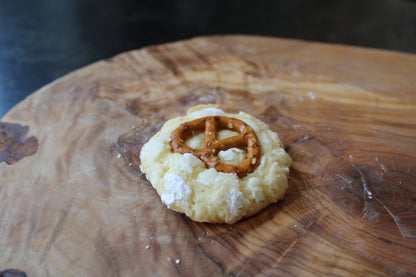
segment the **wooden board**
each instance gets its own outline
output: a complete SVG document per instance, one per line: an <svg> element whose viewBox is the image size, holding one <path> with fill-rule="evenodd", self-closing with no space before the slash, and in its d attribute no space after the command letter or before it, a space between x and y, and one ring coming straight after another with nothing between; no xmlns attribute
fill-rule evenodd
<svg viewBox="0 0 416 277"><path fill-rule="evenodd" d="M26 137L34 136L38 142L37 152L11 164L0 162L0 271L14 267L32 276L349 276L416 276L416 56L392 52L281 39L247 36L216 36L199 38L128 52L78 70L42 88L20 103L2 119L2 123L16 123L29 127ZM154 190L138 169L140 148L167 119L184 114L189 107L202 103L215 103L228 112L245 111L264 121L279 134L294 162L290 175L290 187L284 200L265 209L256 215L232 225L217 225L197 223L165 207Z"/></svg>

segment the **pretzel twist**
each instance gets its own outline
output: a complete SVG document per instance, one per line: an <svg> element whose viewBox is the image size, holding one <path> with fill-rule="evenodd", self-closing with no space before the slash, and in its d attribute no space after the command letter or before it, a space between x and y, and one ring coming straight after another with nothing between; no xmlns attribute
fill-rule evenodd
<svg viewBox="0 0 416 277"><path fill-rule="evenodd" d="M239 119L222 116L210 116L190 121L182 124L172 132L170 144L173 152L183 154L190 153L204 162L207 168L214 168L219 172L232 173L236 173L239 178L245 177L248 174L253 172L258 166L260 162L260 145L256 135L253 129L245 123ZM229 164L222 162L216 155L220 152L232 148L242 148L247 146L247 158L243 163L236 165ZM204 147L199 149L194 149L186 145L185 141L196 133L204 130ZM240 134L220 140L217 140L217 132L224 129L234 130Z"/></svg>

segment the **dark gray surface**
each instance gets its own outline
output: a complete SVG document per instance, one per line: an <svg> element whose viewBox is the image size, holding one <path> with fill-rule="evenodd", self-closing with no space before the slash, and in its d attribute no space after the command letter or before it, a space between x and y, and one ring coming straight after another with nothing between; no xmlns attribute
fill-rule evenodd
<svg viewBox="0 0 416 277"><path fill-rule="evenodd" d="M302 0L274 1L252 0L231 1L221 0L178 0L174 1L106 0L0 0L0 117L25 97L51 81L83 66L128 50L135 49L154 44L170 42L202 35L221 34L251 34L371 47L412 53L416 53L416 0L372 0L364 1Z"/></svg>

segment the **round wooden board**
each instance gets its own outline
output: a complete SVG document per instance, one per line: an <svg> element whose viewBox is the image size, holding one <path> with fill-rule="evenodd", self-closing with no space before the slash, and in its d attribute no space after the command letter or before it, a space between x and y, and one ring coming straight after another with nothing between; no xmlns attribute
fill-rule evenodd
<svg viewBox="0 0 416 277"><path fill-rule="evenodd" d="M88 66L63 77L39 90L20 103L2 119L2 123L16 123L29 126L28 136L37 137L38 151L12 164L0 162L0 271L14 267L32 276L279 276L407 276L416 274L416 56L400 53L299 41L249 36L216 36L199 38L132 51ZM140 147L170 118L184 114L189 107L204 103L215 103L228 112L245 111L266 122L280 137L294 161L290 175L290 186L285 199L234 225L217 225L194 222L183 215L167 209L138 168Z"/></svg>

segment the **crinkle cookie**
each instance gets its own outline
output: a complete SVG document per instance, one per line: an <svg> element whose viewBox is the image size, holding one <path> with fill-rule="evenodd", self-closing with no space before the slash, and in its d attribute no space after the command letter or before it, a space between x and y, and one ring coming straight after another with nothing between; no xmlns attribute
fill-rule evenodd
<svg viewBox="0 0 416 277"><path fill-rule="evenodd" d="M254 214L270 204L276 202L283 197L288 187L288 180L289 168L292 162L291 158L285 151L277 134L269 129L267 125L249 114L242 112L235 114L226 113L216 106L210 105L200 105L189 109L185 116L174 118L166 122L159 132L152 137L142 148L140 155L141 163L141 169L161 197L162 202L172 209L184 213L193 220L201 222L220 223L227 223L231 224L243 218Z"/></svg>

